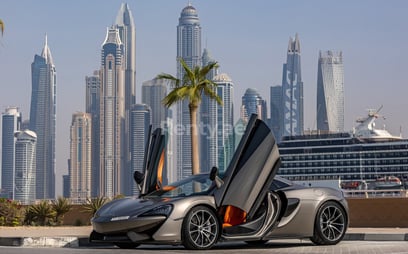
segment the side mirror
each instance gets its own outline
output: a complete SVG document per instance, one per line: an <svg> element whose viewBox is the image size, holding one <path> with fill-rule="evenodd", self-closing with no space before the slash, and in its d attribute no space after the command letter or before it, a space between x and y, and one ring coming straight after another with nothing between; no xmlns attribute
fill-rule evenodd
<svg viewBox="0 0 408 254"><path fill-rule="evenodd" d="M215 182L215 183L218 189L219 188L224 184L224 182L218 175L218 168L214 166L214 168L213 166L210 172L210 177L209 177L211 181Z"/></svg>
<svg viewBox="0 0 408 254"><path fill-rule="evenodd" d="M144 174L138 171L135 171L133 176L135 181L138 185L141 185L143 183L144 179Z"/></svg>

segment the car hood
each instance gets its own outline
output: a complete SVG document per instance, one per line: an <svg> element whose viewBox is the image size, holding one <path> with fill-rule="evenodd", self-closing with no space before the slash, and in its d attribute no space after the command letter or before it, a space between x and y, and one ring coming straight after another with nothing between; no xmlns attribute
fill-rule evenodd
<svg viewBox="0 0 408 254"><path fill-rule="evenodd" d="M124 198L120 199L114 200L108 203L103 206L96 212L95 217L111 217L130 216L130 217L138 215L148 211L155 207L163 205L168 203L175 199L165 198Z"/></svg>

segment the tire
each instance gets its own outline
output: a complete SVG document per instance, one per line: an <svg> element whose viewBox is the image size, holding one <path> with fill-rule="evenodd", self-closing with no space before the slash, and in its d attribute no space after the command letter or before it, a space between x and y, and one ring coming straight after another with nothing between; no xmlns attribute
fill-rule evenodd
<svg viewBox="0 0 408 254"><path fill-rule="evenodd" d="M182 241L183 244L186 249L199 250L203 250L210 249L218 241L220 234L220 224L218 219L215 213L209 208L205 206L196 206L190 210L185 218L184 218L181 231Z"/></svg>
<svg viewBox="0 0 408 254"><path fill-rule="evenodd" d="M348 222L348 218L346 213L344 209L341 205L336 202L332 201L328 201L321 206L318 211L315 219L314 230L314 235L309 239L317 245L334 245L341 241L346 233Z"/></svg>
<svg viewBox="0 0 408 254"><path fill-rule="evenodd" d="M256 247L265 245L268 241L269 240L252 240L250 241L245 241L248 245Z"/></svg>
<svg viewBox="0 0 408 254"><path fill-rule="evenodd" d="M141 244L134 243L122 242L118 242L113 244L117 245L116 246L122 249L133 249L139 246Z"/></svg>

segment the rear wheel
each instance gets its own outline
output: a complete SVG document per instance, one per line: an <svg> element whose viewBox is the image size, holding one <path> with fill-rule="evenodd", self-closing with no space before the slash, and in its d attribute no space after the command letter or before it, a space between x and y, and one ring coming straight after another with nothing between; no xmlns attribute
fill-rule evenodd
<svg viewBox="0 0 408 254"><path fill-rule="evenodd" d="M139 246L139 244L134 243L122 242L118 242L113 244L117 245L116 246L122 249L133 249Z"/></svg>
<svg viewBox="0 0 408 254"><path fill-rule="evenodd" d="M343 207L339 204L332 201L330 201L323 204L319 209L315 219L314 234L311 238L312 242L318 245L332 245L336 244L342 240L345 234L347 227L348 221L347 215Z"/></svg>
<svg viewBox="0 0 408 254"><path fill-rule="evenodd" d="M216 215L210 208L203 206L199 206L192 208L184 219L182 227L182 241L185 248L189 249L193 249L202 250L209 249L218 241L220 233L220 224Z"/></svg>

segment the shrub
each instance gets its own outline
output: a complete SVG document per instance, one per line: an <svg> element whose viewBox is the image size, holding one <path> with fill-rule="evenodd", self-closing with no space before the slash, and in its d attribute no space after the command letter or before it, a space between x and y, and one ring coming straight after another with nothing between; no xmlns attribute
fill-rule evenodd
<svg viewBox="0 0 408 254"><path fill-rule="evenodd" d="M62 225L64 215L70 211L72 207L72 206L67 198L62 197L58 197L58 199L53 201L52 204L52 208L55 213L55 223L58 225Z"/></svg>
<svg viewBox="0 0 408 254"><path fill-rule="evenodd" d="M29 206L26 212L25 217L25 223L29 225L38 225L42 226L49 225L53 225L54 223L55 212L52 207L52 206L48 201L44 200L43 199L40 203L33 205Z"/></svg>
<svg viewBox="0 0 408 254"><path fill-rule="evenodd" d="M0 198L0 226L18 226L22 224L23 220L22 220L24 212L24 210L19 202L3 198Z"/></svg>
<svg viewBox="0 0 408 254"><path fill-rule="evenodd" d="M83 211L92 215L93 216L95 215L96 211L109 201L109 199L105 197L98 197L94 198L87 198L86 204L83 207Z"/></svg>

